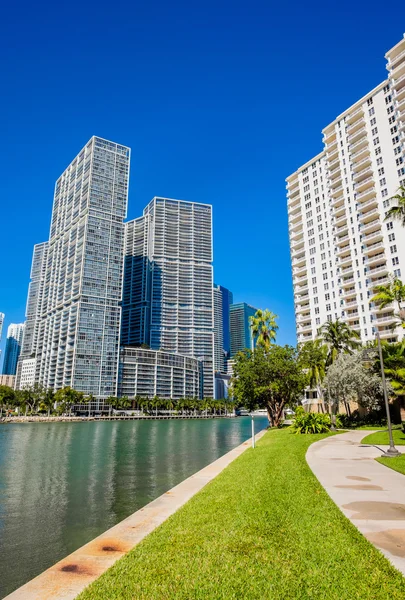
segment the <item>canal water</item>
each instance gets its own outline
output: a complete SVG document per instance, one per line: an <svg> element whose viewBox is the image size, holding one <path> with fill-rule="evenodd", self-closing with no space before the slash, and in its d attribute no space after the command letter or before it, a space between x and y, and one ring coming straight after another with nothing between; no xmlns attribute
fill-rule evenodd
<svg viewBox="0 0 405 600"><path fill-rule="evenodd" d="M73 551L244 441L251 435L251 424L249 416L227 419L122 421L104 422L10 424L0 426L0 599ZM259 417L254 420L257 432L267 426L267 418Z"/></svg>

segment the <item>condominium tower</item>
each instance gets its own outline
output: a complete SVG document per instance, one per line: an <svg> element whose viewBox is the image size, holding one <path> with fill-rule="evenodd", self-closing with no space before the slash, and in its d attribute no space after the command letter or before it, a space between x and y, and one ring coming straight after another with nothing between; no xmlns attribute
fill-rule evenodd
<svg viewBox="0 0 405 600"><path fill-rule="evenodd" d="M324 150L287 178L288 215L297 335L299 342L314 339L322 323L340 318L360 334L362 341L372 340L377 330L382 338L394 341L403 338L404 330L397 326L398 320L393 305L381 309L371 301L377 286L388 283L392 277L405 276L405 233L399 222L385 219L387 210L396 203L390 199L405 182L405 37L386 54L389 77L347 109L323 130Z"/></svg>
<svg viewBox="0 0 405 600"><path fill-rule="evenodd" d="M213 299L214 303L214 369L216 372L227 373L227 360L230 356L230 306L233 302L233 294L226 288L215 283L213 290L214 295Z"/></svg>
<svg viewBox="0 0 405 600"><path fill-rule="evenodd" d="M24 353L31 351L36 356L35 380L46 387L57 389L67 386L101 398L116 394L117 387L124 242L124 220L127 210L130 148L96 137L92 137L56 182L49 243L36 247L34 254L32 281L27 308L27 319L31 319L30 297L34 283L43 280L38 286L41 299L31 302L36 316L39 303L39 317L33 317L34 325L30 324L30 333Z"/></svg>
<svg viewBox="0 0 405 600"><path fill-rule="evenodd" d="M17 364L21 349L24 333L25 324L23 322L19 324L10 324L7 331L7 336L4 356L3 367L2 371L3 375L16 375Z"/></svg>
<svg viewBox="0 0 405 600"><path fill-rule="evenodd" d="M143 211L143 216L126 224L125 261L122 309L121 345L125 347L146 344L153 350L163 350L199 359L203 365L204 396L213 397L213 279L212 256L212 213L210 205L155 197Z"/></svg>
<svg viewBox="0 0 405 600"><path fill-rule="evenodd" d="M251 349L255 342L252 338L250 323L249 321L250 317L255 315L257 308L243 302L230 305L230 354L232 358L240 351L247 349Z"/></svg>

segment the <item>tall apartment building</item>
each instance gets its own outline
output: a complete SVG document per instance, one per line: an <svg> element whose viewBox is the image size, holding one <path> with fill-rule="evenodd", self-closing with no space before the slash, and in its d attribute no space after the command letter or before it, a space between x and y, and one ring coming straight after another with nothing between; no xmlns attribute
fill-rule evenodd
<svg viewBox="0 0 405 600"><path fill-rule="evenodd" d="M17 364L21 349L24 333L25 323L21 323L19 324L10 324L7 331L7 337L4 355L3 367L2 371L3 375L16 375Z"/></svg>
<svg viewBox="0 0 405 600"><path fill-rule="evenodd" d="M380 310L371 300L378 285L388 283L392 276L405 277L405 233L399 222L391 220L385 221L386 212L393 203L390 199L405 182L405 37L386 54L389 77L340 115L323 130L324 150L287 178L288 215L297 335L298 342L316 338L319 326L340 317L359 333L363 341L371 340L378 330L382 338L393 341L403 338L404 330L395 326L397 322L392 305Z"/></svg>
<svg viewBox="0 0 405 600"><path fill-rule="evenodd" d="M138 346L143 343L155 350L164 350L199 359L203 364L204 396L213 397L214 376L213 371L213 279L212 256L212 210L210 205L155 197L143 211L143 216L126 224L125 261L122 307L121 346Z"/></svg>
<svg viewBox="0 0 405 600"><path fill-rule="evenodd" d="M32 348L36 358L35 380L46 387L57 389L68 386L100 398L116 394L118 371L124 240L124 220L127 210L130 148L96 137L92 137L56 182L49 243L37 246L34 252L35 273L32 280L38 287L41 300L34 299L34 291L30 289L27 310L29 321L34 321L24 352ZM36 317L38 305L41 309L38 321ZM31 320L31 304L34 316Z"/></svg>
<svg viewBox="0 0 405 600"><path fill-rule="evenodd" d="M2 338L2 333L4 322L5 314L1 312L0 313L0 343ZM1 357L1 348L0 350L0 359Z"/></svg>
<svg viewBox="0 0 405 600"><path fill-rule="evenodd" d="M230 356L234 357L239 351L243 351L247 348L251 349L255 342L252 338L249 317L254 316L257 310L258 309L246 303L238 303L230 305Z"/></svg>
<svg viewBox="0 0 405 600"><path fill-rule="evenodd" d="M216 372L227 373L227 360L230 356L230 307L233 302L233 293L226 288L220 285L214 283L213 294L214 292L214 369Z"/></svg>

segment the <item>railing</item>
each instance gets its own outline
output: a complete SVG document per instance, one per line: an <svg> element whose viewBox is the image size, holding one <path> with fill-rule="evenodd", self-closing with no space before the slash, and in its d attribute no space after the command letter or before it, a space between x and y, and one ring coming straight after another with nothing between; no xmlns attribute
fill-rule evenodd
<svg viewBox="0 0 405 600"><path fill-rule="evenodd" d="M364 136L362 135L366 135L366 128L364 127L360 128L360 129L348 136L348 141L355 138L359 135ZM350 145L349 148L350 150Z"/></svg>
<svg viewBox="0 0 405 600"><path fill-rule="evenodd" d="M354 160L357 156L361 155L366 149L369 153L368 145L365 145L364 148L362 148L357 152L356 153L351 155L351 160Z"/></svg>
<svg viewBox="0 0 405 600"><path fill-rule="evenodd" d="M348 133L352 130L360 123L365 123L365 121L364 117L362 117L360 118L346 128L346 133Z"/></svg>
<svg viewBox="0 0 405 600"><path fill-rule="evenodd" d="M386 66L392 69L396 67L393 67L393 64L395 64L395 62L405 55L405 50L404 50L393 59L391 60L390 58L388 65Z"/></svg>
<svg viewBox="0 0 405 600"><path fill-rule="evenodd" d="M369 182L370 181L374 181L374 177L372 176L369 177L365 179L360 182L355 183L354 187L356 188L354 189L358 188L363 185ZM367 167L366 169L361 172L363 172L369 170Z"/></svg>
<svg viewBox="0 0 405 600"><path fill-rule="evenodd" d="M356 200L358 200L363 197L371 193L375 193L375 187L373 184L373 186L361 193L356 195Z"/></svg>

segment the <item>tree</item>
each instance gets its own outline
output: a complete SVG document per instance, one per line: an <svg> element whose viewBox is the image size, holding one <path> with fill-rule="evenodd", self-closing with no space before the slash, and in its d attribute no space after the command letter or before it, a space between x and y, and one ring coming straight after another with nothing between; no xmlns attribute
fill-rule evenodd
<svg viewBox="0 0 405 600"><path fill-rule="evenodd" d="M405 301L405 286L399 278L394 277L387 285L380 285L376 287L377 293L373 296L371 300L376 303L379 308L382 309L391 304L396 302L399 313L394 313L405 329L405 319L402 313L402 305ZM395 329L396 324L394 324Z"/></svg>
<svg viewBox="0 0 405 600"><path fill-rule="evenodd" d="M263 311L260 309L256 311L254 316L249 317L252 339L257 338L256 345L265 349L266 351L269 350L271 344L275 342L276 338L276 333L278 329L278 325L275 323L278 316L267 309Z"/></svg>
<svg viewBox="0 0 405 600"><path fill-rule="evenodd" d="M389 209L384 220L394 219L400 221L401 225L405 228L405 185L398 188L398 193L394 196L389 199L394 200L398 203Z"/></svg>
<svg viewBox="0 0 405 600"><path fill-rule="evenodd" d="M54 397L55 395L52 389L46 389L41 400L40 408L47 411L47 412L48 418L55 402Z"/></svg>
<svg viewBox="0 0 405 600"><path fill-rule="evenodd" d="M345 323L337 319L333 322L327 322L318 330L319 337L328 347L328 354L326 360L326 367L330 366L337 358L342 353L346 353L350 354L360 346L360 338L359 334Z"/></svg>
<svg viewBox="0 0 405 600"><path fill-rule="evenodd" d="M31 413L35 411L44 400L46 396L46 390L40 383L35 383L20 390L20 401L22 406L25 406L25 410L26 414L28 407Z"/></svg>
<svg viewBox="0 0 405 600"><path fill-rule="evenodd" d="M71 408L74 404L78 404L83 403L84 396L83 392L77 391L68 386L60 389L55 393L54 399L58 406L60 412L70 412Z"/></svg>
<svg viewBox="0 0 405 600"><path fill-rule="evenodd" d="M308 377L302 369L299 359L299 352L295 347L271 345L268 351L258 346L254 351L248 350L238 353L235 358L234 373L231 382L231 394L239 403L245 405L250 411L258 407L267 409L270 426L278 426L281 420L284 407L296 403L308 383Z"/></svg>
<svg viewBox="0 0 405 600"><path fill-rule="evenodd" d="M328 349L326 345L325 346L319 338L313 341L308 341L302 344L299 349L300 355L300 361L303 368L307 370L310 388L317 391L317 397L320 401L324 412L325 412L325 407L323 389L322 385L326 374L326 362L328 353Z"/></svg>
<svg viewBox="0 0 405 600"><path fill-rule="evenodd" d="M3 407L8 407L9 405L13 405L15 400L16 395L14 390L10 387L5 385L0 385L0 419L2 416Z"/></svg>
<svg viewBox="0 0 405 600"><path fill-rule="evenodd" d="M362 351L351 354L341 354L328 369L326 381L327 381L327 387L330 391L331 396L337 403L342 402L345 407L347 414L350 414L350 402L355 401L361 406L368 409L374 409L382 407L383 399L383 390L381 378L372 368L365 366L365 360ZM392 392L390 386L388 385L389 392Z"/></svg>

